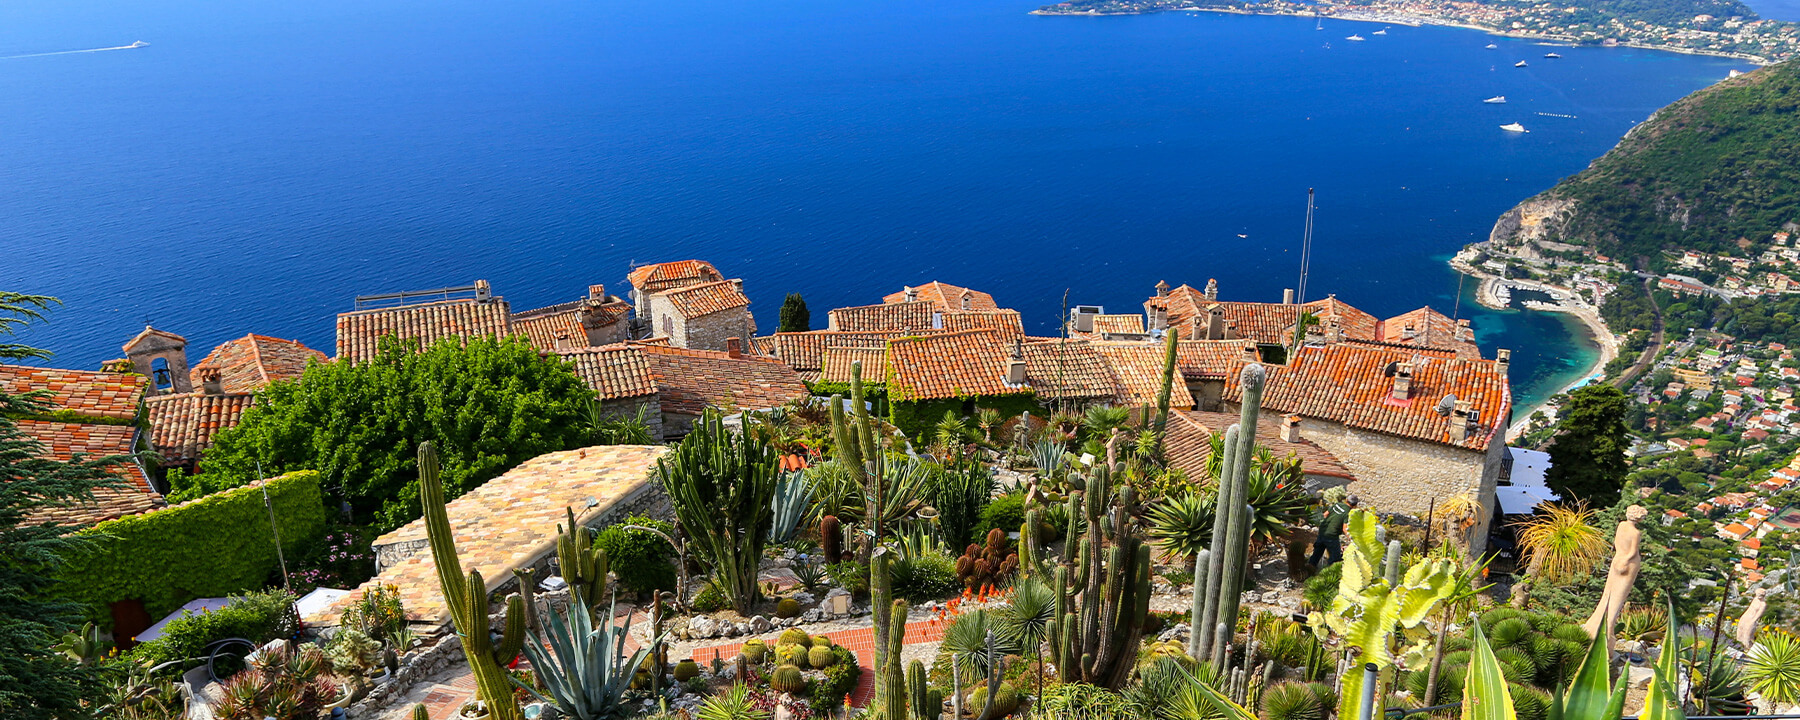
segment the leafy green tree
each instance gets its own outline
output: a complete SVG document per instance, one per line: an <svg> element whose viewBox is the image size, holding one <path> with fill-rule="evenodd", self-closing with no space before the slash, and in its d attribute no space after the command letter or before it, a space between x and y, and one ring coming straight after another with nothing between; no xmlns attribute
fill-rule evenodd
<svg viewBox="0 0 1800 720"><path fill-rule="evenodd" d="M1592 506L1608 507L1616 502L1628 471L1628 464L1624 452L1628 445L1626 420L1628 400L1624 392L1609 384L1597 383L1570 392L1563 409L1559 433L1550 449L1551 466L1546 475L1547 484L1566 501L1585 500Z"/></svg>
<svg viewBox="0 0 1800 720"><path fill-rule="evenodd" d="M788 293L780 310L778 331L783 332L802 332L810 330L810 313L802 296L798 293Z"/></svg>
<svg viewBox="0 0 1800 720"><path fill-rule="evenodd" d="M100 693L94 670L77 665L72 659L49 648L75 627L81 616L79 606L48 596L61 557L83 541L69 534L73 527L34 522L35 513L93 500L95 490L122 484L108 469L125 458L77 458L69 463L44 458L42 445L19 428L15 418L45 413L50 408L40 394L9 395L0 392L0 717L39 720L89 717L81 702ZM41 312L56 302L54 298L0 292L0 335L10 335L15 328L42 317ZM46 358L44 350L13 344L0 344L0 359Z"/></svg>
<svg viewBox="0 0 1800 720"><path fill-rule="evenodd" d="M203 462L201 475L176 480L172 500L183 500L243 484L256 478L305 468L322 472L332 493L349 504L358 519L390 530L420 516L415 448L428 439L439 446L446 491L455 497L539 454L586 445L591 431L587 407L594 393L561 358L543 356L522 338L443 340L423 352L413 352L414 344L384 338L378 356L362 363L314 364L297 380L270 385L237 426L221 432Z"/></svg>

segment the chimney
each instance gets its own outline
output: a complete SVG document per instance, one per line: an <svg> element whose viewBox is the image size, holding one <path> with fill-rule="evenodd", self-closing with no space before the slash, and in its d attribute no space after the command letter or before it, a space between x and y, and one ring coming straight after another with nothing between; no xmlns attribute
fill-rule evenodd
<svg viewBox="0 0 1800 720"><path fill-rule="evenodd" d="M1074 327L1077 332L1091 333L1093 330L1093 323L1094 313L1088 312L1078 308L1073 313L1073 321Z"/></svg>
<svg viewBox="0 0 1800 720"><path fill-rule="evenodd" d="M1393 378L1392 399L1404 401L1409 399L1411 377L1414 366L1409 362L1401 362L1396 365L1396 370Z"/></svg>
<svg viewBox="0 0 1800 720"><path fill-rule="evenodd" d="M904 297L906 302L914 302L918 300L918 290L910 286L904 287Z"/></svg>
<svg viewBox="0 0 1800 720"><path fill-rule="evenodd" d="M737 279L731 279L730 281L735 291L742 293L743 291L743 280L739 278Z"/></svg>
<svg viewBox="0 0 1800 720"><path fill-rule="evenodd" d="M1402 334L1402 338L1410 340L1417 336L1417 331L1410 321L1405 324Z"/></svg>
<svg viewBox="0 0 1800 720"><path fill-rule="evenodd" d="M1466 341L1472 339L1472 328L1468 319L1458 319L1455 338L1459 341Z"/></svg>
<svg viewBox="0 0 1800 720"><path fill-rule="evenodd" d="M726 340L726 352L729 357L735 359L743 357L742 348L742 343L740 337L728 337Z"/></svg>
<svg viewBox="0 0 1800 720"><path fill-rule="evenodd" d="M1222 308L1215 305L1207 308L1207 317L1205 333L1205 339L1210 340L1225 339L1223 313Z"/></svg>
<svg viewBox="0 0 1800 720"><path fill-rule="evenodd" d="M1240 338L1239 334L1236 330L1236 321L1226 321L1221 339L1231 340Z"/></svg>
<svg viewBox="0 0 1800 720"><path fill-rule="evenodd" d="M1024 385L1026 381L1026 363L1022 351L1022 343L1020 339L1015 338L1014 347L1007 368L1007 382L1011 385Z"/></svg>
<svg viewBox="0 0 1800 720"><path fill-rule="evenodd" d="M1167 297L1169 290L1168 284L1164 281L1160 281L1155 285L1156 297Z"/></svg>
<svg viewBox="0 0 1800 720"><path fill-rule="evenodd" d="M491 301L492 297L490 284L487 280L477 279L474 284L477 302L485 303Z"/></svg>
<svg viewBox="0 0 1800 720"><path fill-rule="evenodd" d="M222 394L222 372L217 368L204 368L199 371L203 394L214 395Z"/></svg>
<svg viewBox="0 0 1800 720"><path fill-rule="evenodd" d="M1283 417L1282 422L1282 440L1289 443L1296 443L1300 442L1301 438L1300 428L1302 420L1301 416L1297 414L1288 414Z"/></svg>
<svg viewBox="0 0 1800 720"><path fill-rule="evenodd" d="M554 342L556 350L560 351L573 349L573 344L569 334L566 330L557 332Z"/></svg>
<svg viewBox="0 0 1800 720"><path fill-rule="evenodd" d="M1450 417L1451 439L1457 442L1467 441L1475 424L1475 413L1472 409L1472 404L1468 401L1460 400L1455 403L1455 408Z"/></svg>
<svg viewBox="0 0 1800 720"><path fill-rule="evenodd" d="M1167 325L1167 311L1165 307L1156 306L1150 308L1149 312L1150 330L1155 331L1166 329Z"/></svg>
<svg viewBox="0 0 1800 720"><path fill-rule="evenodd" d="M1344 341L1343 330L1340 317L1332 316L1327 320L1327 341L1335 343Z"/></svg>
<svg viewBox="0 0 1800 720"><path fill-rule="evenodd" d="M961 309L966 311L971 309L972 305L972 291L965 289L960 298Z"/></svg>
<svg viewBox="0 0 1800 720"><path fill-rule="evenodd" d="M1291 305L1295 303L1295 290L1291 288L1283 289L1283 297L1282 304L1287 305Z"/></svg>
<svg viewBox="0 0 1800 720"><path fill-rule="evenodd" d="M1260 355L1257 345L1253 342L1245 342L1242 347L1242 351L1244 358L1247 362L1260 362Z"/></svg>
<svg viewBox="0 0 1800 720"><path fill-rule="evenodd" d="M607 299L605 284L591 284L588 289L588 299L603 302Z"/></svg>
<svg viewBox="0 0 1800 720"><path fill-rule="evenodd" d="M1211 300L1217 300L1218 290L1216 279L1209 278L1206 286L1204 292L1206 299Z"/></svg>
<svg viewBox="0 0 1800 720"><path fill-rule="evenodd" d="M1510 362L1511 350L1509 349L1502 348L1497 350L1496 361L1500 366L1507 366Z"/></svg>

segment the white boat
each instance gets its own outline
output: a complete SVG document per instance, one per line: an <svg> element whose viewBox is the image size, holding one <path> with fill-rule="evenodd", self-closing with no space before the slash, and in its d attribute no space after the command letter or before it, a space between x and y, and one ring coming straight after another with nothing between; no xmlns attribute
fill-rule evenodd
<svg viewBox="0 0 1800 720"><path fill-rule="evenodd" d="M1315 30L1323 30L1322 23L1322 18L1316 18Z"/></svg>
<svg viewBox="0 0 1800 720"><path fill-rule="evenodd" d="M1501 129L1509 132L1522 133L1528 133L1529 131L1520 124L1516 122L1500 126Z"/></svg>
<svg viewBox="0 0 1800 720"><path fill-rule="evenodd" d="M1358 34L1354 34L1347 37L1346 40L1353 41L1363 41L1366 39Z"/></svg>
<svg viewBox="0 0 1800 720"><path fill-rule="evenodd" d="M1386 35L1388 30L1384 29L1375 31L1372 35Z"/></svg>
<svg viewBox="0 0 1800 720"><path fill-rule="evenodd" d="M1500 95L1485 100L1482 102L1489 104L1502 104L1506 103L1506 99L1504 95Z"/></svg>
<svg viewBox="0 0 1800 720"><path fill-rule="evenodd" d="M1521 68L1527 67L1526 61L1522 60L1515 63L1514 67Z"/></svg>
<svg viewBox="0 0 1800 720"><path fill-rule="evenodd" d="M150 44L141 40L133 42L129 47L132 48L139 48L146 47Z"/></svg>
<svg viewBox="0 0 1800 720"><path fill-rule="evenodd" d="M1485 49L1497 49L1497 45L1495 44L1489 43L1491 44L1486 45Z"/></svg>
<svg viewBox="0 0 1800 720"><path fill-rule="evenodd" d="M1551 52L1544 55L1545 58L1557 59L1562 57L1559 53Z"/></svg>

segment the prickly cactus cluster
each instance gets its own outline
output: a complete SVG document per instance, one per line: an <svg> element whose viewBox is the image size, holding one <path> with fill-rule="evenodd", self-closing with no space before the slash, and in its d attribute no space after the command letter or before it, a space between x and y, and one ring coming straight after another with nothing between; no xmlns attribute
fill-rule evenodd
<svg viewBox="0 0 1800 720"><path fill-rule="evenodd" d="M970 544L956 562L956 572L966 588L973 590L996 585L1009 578L1018 570L1020 560L1018 554L1009 551L1009 541L1005 532L996 528L990 530L983 544Z"/></svg>

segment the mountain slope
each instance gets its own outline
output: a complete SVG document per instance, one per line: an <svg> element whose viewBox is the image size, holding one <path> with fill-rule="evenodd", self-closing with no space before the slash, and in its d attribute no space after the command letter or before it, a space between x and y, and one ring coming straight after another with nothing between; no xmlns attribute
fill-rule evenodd
<svg viewBox="0 0 1800 720"><path fill-rule="evenodd" d="M1588 246L1603 254L1627 258L1653 255L1660 250L1722 251L1742 238L1761 240L1787 223L1800 221L1800 63L1789 61L1723 81L1671 104L1631 131L1618 145L1585 169L1503 215L1490 237L1503 246L1526 240L1560 242Z"/></svg>

